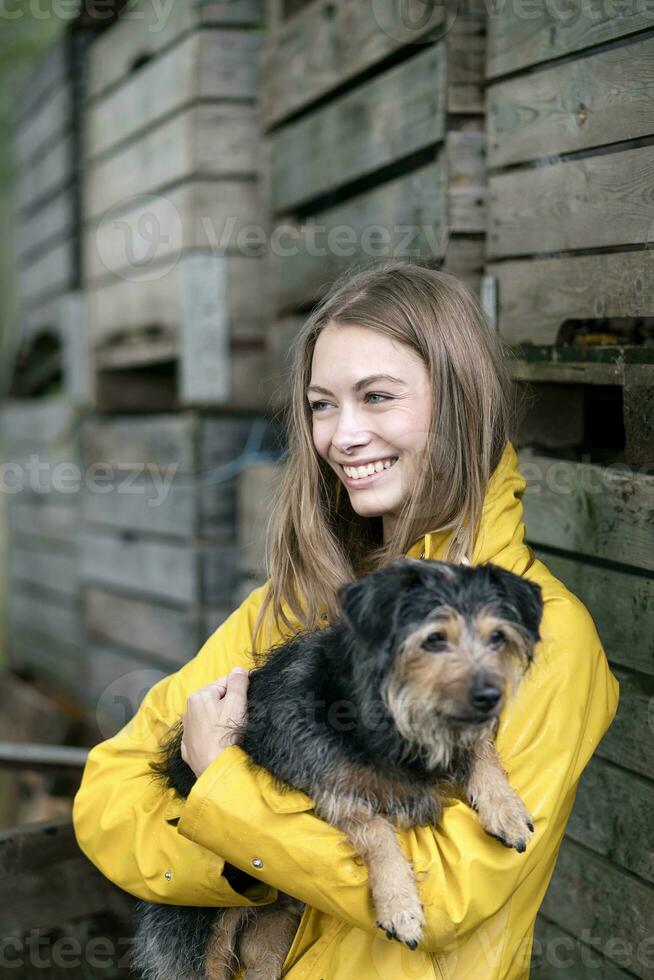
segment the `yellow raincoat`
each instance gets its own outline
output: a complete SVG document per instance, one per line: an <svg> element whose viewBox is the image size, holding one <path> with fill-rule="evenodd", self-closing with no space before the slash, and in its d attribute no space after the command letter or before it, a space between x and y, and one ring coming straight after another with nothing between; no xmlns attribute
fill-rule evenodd
<svg viewBox="0 0 654 980"><path fill-rule="evenodd" d="M458 980L516 980L528 977L534 921L551 876L580 775L615 715L620 687L611 673L592 619L583 604L533 556L524 541L522 495L526 484L510 442L489 484L472 564L492 561L541 585L546 603L534 669L502 712L495 743L510 781L535 818L535 834L525 854L508 849L482 831L475 813L464 802L453 800L438 825L399 832L400 844L415 868L427 921L422 943L414 952L389 939L375 926L365 867L340 832L314 816L311 800L300 791L279 795L266 771L248 772L241 747L228 747L200 776L186 801L177 800L151 780L148 768L163 732L185 712L187 695L239 665L248 668L253 624L266 587L255 589L186 666L151 689L133 720L123 730L91 751L74 807L74 822L79 846L107 877L135 896L155 902L192 905L242 906L272 902L280 889L306 902L306 908L284 967L290 980L383 980L450 978ZM447 534L428 534L410 549L410 556L442 557ZM222 874L226 861L259 880L243 894L235 892Z"/></svg>

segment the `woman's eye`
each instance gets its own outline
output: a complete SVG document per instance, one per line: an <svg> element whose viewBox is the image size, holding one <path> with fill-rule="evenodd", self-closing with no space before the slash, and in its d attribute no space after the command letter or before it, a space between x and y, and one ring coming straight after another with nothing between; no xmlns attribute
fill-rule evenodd
<svg viewBox="0 0 654 980"><path fill-rule="evenodd" d="M378 391L369 391L365 398L383 398L384 401L392 401L391 395L380 395ZM329 402L311 402L311 412L320 412L323 410L319 407L322 405L329 405ZM372 405L379 405L379 402L373 402Z"/></svg>

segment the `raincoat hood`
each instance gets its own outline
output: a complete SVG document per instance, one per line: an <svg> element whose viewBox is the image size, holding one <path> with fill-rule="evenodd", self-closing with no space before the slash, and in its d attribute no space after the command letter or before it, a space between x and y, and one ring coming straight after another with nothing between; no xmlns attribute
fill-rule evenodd
<svg viewBox="0 0 654 980"><path fill-rule="evenodd" d="M187 695L238 666L251 667L252 629L268 585L255 589L186 666L151 689L130 725L91 751L73 809L78 844L107 877L131 893L150 901L185 905L244 906L272 902L280 889L307 903L282 974L290 980L443 980L525 980L528 976L535 918L551 876L581 773L613 719L618 703L618 683L611 673L592 618L581 602L536 558L524 541L522 497L526 485L513 446L509 443L489 483L471 564L492 561L541 585L545 608L534 665L502 712L495 745L510 782L534 817L535 834L524 854L506 848L482 831L476 815L462 799L449 802L437 826L423 826L397 832L401 848L414 867L427 922L423 940L414 952L386 938L376 926L365 867L340 832L315 816L311 799L298 790L280 794L266 770L252 770L242 749L235 745L222 752L200 776L185 802L164 791L150 777L149 765L166 730L185 712ZM410 548L411 557L442 558L448 535L433 532ZM230 866L250 873L252 884L235 891Z"/></svg>

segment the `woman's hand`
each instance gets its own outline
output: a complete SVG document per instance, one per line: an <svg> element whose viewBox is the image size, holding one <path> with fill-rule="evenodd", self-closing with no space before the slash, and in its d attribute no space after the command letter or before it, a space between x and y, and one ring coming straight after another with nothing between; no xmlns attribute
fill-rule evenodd
<svg viewBox="0 0 654 980"><path fill-rule="evenodd" d="M187 700L187 709L182 718L183 732L181 747L182 758L198 777L222 751L237 741L234 727L244 722L247 712L247 692L249 684L249 672L242 668L235 667L230 674L211 683L190 695Z"/></svg>

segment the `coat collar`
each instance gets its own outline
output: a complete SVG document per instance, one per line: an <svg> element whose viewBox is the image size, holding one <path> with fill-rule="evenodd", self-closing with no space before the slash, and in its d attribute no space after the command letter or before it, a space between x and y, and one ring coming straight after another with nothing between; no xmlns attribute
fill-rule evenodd
<svg viewBox="0 0 654 980"><path fill-rule="evenodd" d="M519 471L517 454L511 442L507 443L500 460L489 481L483 505L480 525L472 555L472 564L476 565L491 561L501 564L521 564L517 560L524 556L526 568L534 554L524 542L525 526L523 520L522 496L526 487L526 480ZM452 530L428 532L412 546L407 554L411 557L424 557L428 559L441 559Z"/></svg>

